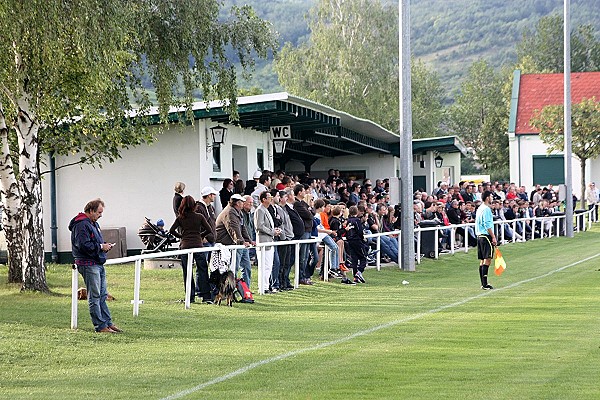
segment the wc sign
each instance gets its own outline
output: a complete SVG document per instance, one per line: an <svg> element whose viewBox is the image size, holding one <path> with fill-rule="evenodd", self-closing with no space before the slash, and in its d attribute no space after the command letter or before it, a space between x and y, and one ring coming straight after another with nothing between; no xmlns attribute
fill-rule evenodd
<svg viewBox="0 0 600 400"><path fill-rule="evenodd" d="M284 154L287 140L291 139L291 128L288 124L288 126L271 126L270 130L273 142L273 147L276 154Z"/></svg>
<svg viewBox="0 0 600 400"><path fill-rule="evenodd" d="M291 139L291 126L287 125L289 126L271 126L270 129L272 135L272 139L275 140L287 140Z"/></svg>

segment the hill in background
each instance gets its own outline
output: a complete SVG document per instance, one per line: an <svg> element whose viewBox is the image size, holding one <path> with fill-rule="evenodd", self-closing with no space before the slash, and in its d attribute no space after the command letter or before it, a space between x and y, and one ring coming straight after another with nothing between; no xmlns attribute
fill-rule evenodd
<svg viewBox="0 0 600 400"><path fill-rule="evenodd" d="M533 30L539 19L545 15L563 13L563 0L523 0L517 1L495 0L411 0L411 49L413 54L424 61L438 73L447 90L447 98L452 99L456 93L471 64L478 59L485 59L496 68L516 62L516 45L521 40L524 29ZM297 44L307 40L309 32L305 16L317 0L272 0L267 2L258 0L225 0L225 6L250 4L260 17L271 22L280 36L280 45L289 42ZM600 20L597 15L600 8L600 0L571 0L571 21L572 27L584 24L592 24L600 33ZM270 62L263 62L258 65L253 81L241 83L244 88L259 87L265 92L282 91Z"/></svg>

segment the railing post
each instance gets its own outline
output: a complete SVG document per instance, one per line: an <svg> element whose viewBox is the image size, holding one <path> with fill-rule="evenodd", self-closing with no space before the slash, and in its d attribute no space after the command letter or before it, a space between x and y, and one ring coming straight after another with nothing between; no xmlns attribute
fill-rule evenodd
<svg viewBox="0 0 600 400"><path fill-rule="evenodd" d="M72 277L71 275L72 280L71 307L71 329L76 330L78 326L78 299L77 295L78 287L78 272L77 267L74 263L72 266Z"/></svg>
<svg viewBox="0 0 600 400"><path fill-rule="evenodd" d="M416 261L419 266L421 262L421 230L418 230L417 237L417 250L416 255L417 259Z"/></svg>
<svg viewBox="0 0 600 400"><path fill-rule="evenodd" d="M135 261L134 284L134 288L133 311L133 317L137 317L139 314L140 294L141 278L141 264L143 260L139 259Z"/></svg>
<svg viewBox="0 0 600 400"><path fill-rule="evenodd" d="M265 248L261 246L257 246L256 248L257 256L257 261L258 283L258 290L260 295L264 295L265 291L264 284L263 286L264 264L264 250Z"/></svg>
<svg viewBox="0 0 600 400"><path fill-rule="evenodd" d="M323 279L326 283L328 281L330 258L330 251L326 244L325 246L324 244L323 251L323 267L322 265L323 273Z"/></svg>
<svg viewBox="0 0 600 400"><path fill-rule="evenodd" d="M402 265L401 263L402 257L402 253L401 238L402 236L400 231L398 231L397 238L396 238L398 246L398 258L397 262L400 269L402 269ZM417 253L417 257L419 257L418 251Z"/></svg>
<svg viewBox="0 0 600 400"><path fill-rule="evenodd" d="M237 272L236 268L237 262L237 249L233 249L235 250L231 250L231 254L230 271L232 271L237 279Z"/></svg>
<svg viewBox="0 0 600 400"><path fill-rule="evenodd" d="M190 309L191 305L190 300L192 287L191 289L191 282L193 270L192 268L193 258L193 253L189 251L188 255L186 268L187 268L185 287L186 288L185 293L185 297L184 301L185 305L185 309ZM195 288L192 289L195 290Z"/></svg>
<svg viewBox="0 0 600 400"><path fill-rule="evenodd" d="M376 243L377 248L376 261L376 265L377 271L380 271L381 267L380 268L381 260L381 236L377 236L377 245Z"/></svg>
<svg viewBox="0 0 600 400"><path fill-rule="evenodd" d="M295 257L294 272L295 270L294 279L294 287L297 289L299 286L299 273L300 267L299 269L300 263L300 244L296 242L294 252L295 250Z"/></svg>
<svg viewBox="0 0 600 400"><path fill-rule="evenodd" d="M456 238L456 231L455 227L451 226L450 231L450 250L451 254L454 254L455 252Z"/></svg>
<svg viewBox="0 0 600 400"><path fill-rule="evenodd" d="M434 232L434 244L435 248L434 251L435 259L438 259L439 257L439 231L437 227L436 228Z"/></svg>

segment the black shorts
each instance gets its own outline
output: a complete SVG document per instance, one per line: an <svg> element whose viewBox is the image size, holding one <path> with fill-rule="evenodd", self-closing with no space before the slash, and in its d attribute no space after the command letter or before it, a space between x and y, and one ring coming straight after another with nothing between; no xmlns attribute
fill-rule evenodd
<svg viewBox="0 0 600 400"><path fill-rule="evenodd" d="M478 253L478 259L481 260L489 259L493 258L493 246L491 242L491 236L487 235L480 235L477 239L478 245L477 243Z"/></svg>

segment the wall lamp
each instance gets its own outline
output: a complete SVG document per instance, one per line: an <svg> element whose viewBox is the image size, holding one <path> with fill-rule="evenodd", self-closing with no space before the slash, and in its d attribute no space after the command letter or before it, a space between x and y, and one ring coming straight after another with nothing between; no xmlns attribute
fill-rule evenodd
<svg viewBox="0 0 600 400"><path fill-rule="evenodd" d="M443 164L443 158L439 155L437 155L434 159L436 168L441 168Z"/></svg>
<svg viewBox="0 0 600 400"><path fill-rule="evenodd" d="M285 152L286 142L288 141L282 140L273 140L273 145L275 153L276 154L282 154Z"/></svg>
<svg viewBox="0 0 600 400"><path fill-rule="evenodd" d="M211 145L207 143L208 147L218 147L224 143L227 131L227 128L219 125L210 128L212 139L212 145Z"/></svg>

